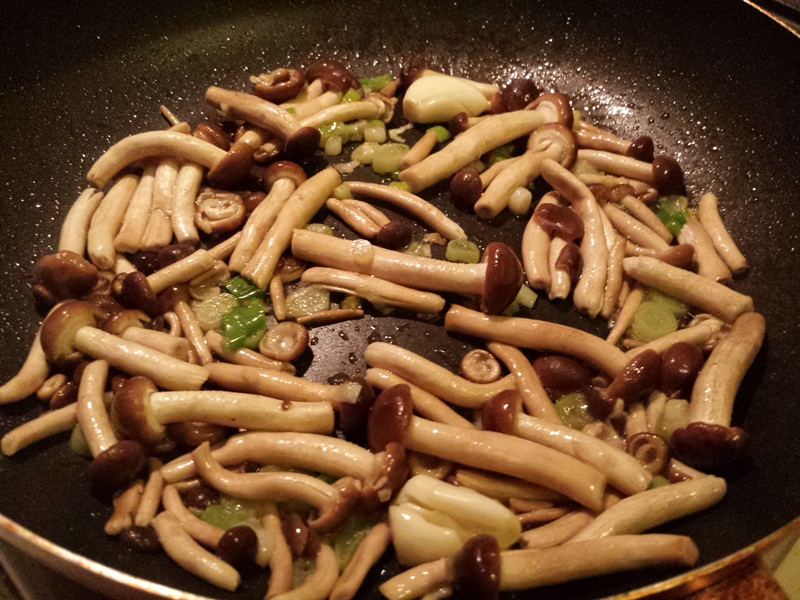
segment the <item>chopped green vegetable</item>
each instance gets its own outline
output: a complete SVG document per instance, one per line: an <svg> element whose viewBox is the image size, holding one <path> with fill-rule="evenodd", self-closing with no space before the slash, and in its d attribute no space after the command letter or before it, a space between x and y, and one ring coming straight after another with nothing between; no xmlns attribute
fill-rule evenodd
<svg viewBox="0 0 800 600"><path fill-rule="evenodd" d="M451 136L449 131L441 125L437 125L429 128L427 131L431 131L435 133L438 143L443 143L449 140Z"/></svg>
<svg viewBox="0 0 800 600"><path fill-rule="evenodd" d="M333 235L333 231L331 227L324 223L308 223L304 228L309 231L326 235Z"/></svg>
<svg viewBox="0 0 800 600"><path fill-rule="evenodd" d="M289 107L285 109L287 113L294 115L296 114L296 109L293 107Z"/></svg>
<svg viewBox="0 0 800 600"><path fill-rule="evenodd" d="M294 319L319 313L330 309L330 294L328 290L320 286L298 287L288 294L286 298L286 305L287 317Z"/></svg>
<svg viewBox="0 0 800 600"><path fill-rule="evenodd" d="M407 192L411 192L411 188L409 184L405 182L399 181L390 181L389 186L397 188Z"/></svg>
<svg viewBox="0 0 800 600"><path fill-rule="evenodd" d="M222 317L239 303L231 293L222 293L207 300L199 301L192 301L191 306L200 325L204 331L216 330L220 328Z"/></svg>
<svg viewBox="0 0 800 600"><path fill-rule="evenodd" d="M655 433L670 441L673 432L678 428L685 427L688 423L689 401L681 399L671 399L666 402L663 412L657 422Z"/></svg>
<svg viewBox="0 0 800 600"><path fill-rule="evenodd" d="M512 144L505 144L494 149L490 151L487 155L487 161L489 165L492 165L503 160L511 158L514 148Z"/></svg>
<svg viewBox="0 0 800 600"><path fill-rule="evenodd" d="M362 309L362 303L361 299L357 296L348 294L342 300L339 304L341 309L356 310Z"/></svg>
<svg viewBox="0 0 800 600"><path fill-rule="evenodd" d="M665 304L655 301L643 301L637 310L628 331L629 336L637 340L646 343L678 330L678 322L674 312Z"/></svg>
<svg viewBox="0 0 800 600"><path fill-rule="evenodd" d="M656 214L669 231L675 236L679 234L682 228L685 223L688 212L688 199L684 196L673 195L661 197L658 201L656 208Z"/></svg>
<svg viewBox="0 0 800 600"><path fill-rule="evenodd" d="M249 300L255 298L263 300L265 299L265 295L263 291L243 276L235 276L228 281L224 286L226 290L238 300Z"/></svg>
<svg viewBox="0 0 800 600"><path fill-rule="evenodd" d="M375 519L362 513L354 513L351 517L346 520L341 526L332 533L330 542L338 560L340 571L344 569L352 558L358 546L375 523Z"/></svg>
<svg viewBox="0 0 800 600"><path fill-rule="evenodd" d="M653 489L670 485L670 481L665 477L660 475L655 475L652 479L649 485L648 489Z"/></svg>
<svg viewBox="0 0 800 600"><path fill-rule="evenodd" d="M480 262L480 251L477 244L467 239L453 239L448 242L445 253L446 261L472 264L476 264Z"/></svg>
<svg viewBox="0 0 800 600"><path fill-rule="evenodd" d="M379 91L394 80L392 74L384 74L378 76L358 79L363 88L368 88L374 91Z"/></svg>
<svg viewBox="0 0 800 600"><path fill-rule="evenodd" d="M224 530L227 530L234 526L241 524L252 518L257 518L262 502L258 500L244 500L223 496L220 500L218 504L212 504L205 508L200 515L201 519Z"/></svg>
<svg viewBox="0 0 800 600"><path fill-rule="evenodd" d="M346 103L360 101L362 97L358 91L351 88L346 92L342 98L341 103Z"/></svg>
<svg viewBox="0 0 800 600"><path fill-rule="evenodd" d="M72 429L69 441L69 447L71 451L80 456L92 459L92 454L82 430L79 424L76 424Z"/></svg>
<svg viewBox="0 0 800 600"><path fill-rule="evenodd" d="M684 316L688 313L688 306L682 302L655 289L649 289L644 296L644 301L650 301L658 303L662 305L672 312L676 317L680 318Z"/></svg>
<svg viewBox="0 0 800 600"><path fill-rule="evenodd" d="M430 243L416 240L412 240L407 247L402 250L405 253L429 258L432 256Z"/></svg>
<svg viewBox="0 0 800 600"><path fill-rule="evenodd" d="M538 298L537 294L531 288L524 284L523 284L520 289L515 300L519 304L527 308L533 308Z"/></svg>
<svg viewBox="0 0 800 600"><path fill-rule="evenodd" d="M347 183L342 183L334 189L333 196L335 198L341 200L349 199L353 198L352 194L349 187Z"/></svg>
<svg viewBox="0 0 800 600"><path fill-rule="evenodd" d="M364 164L371 164L376 150L379 146L379 144L372 142L365 142L354 149L351 155L352 160L358 161Z"/></svg>
<svg viewBox="0 0 800 600"><path fill-rule="evenodd" d="M351 133L351 129L345 123L338 121L333 122L319 127L321 135L320 142L320 147L324 148L325 145L330 138L335 137L340 137L345 144L349 139Z"/></svg>
<svg viewBox="0 0 800 600"><path fill-rule="evenodd" d="M266 306L261 299L252 299L233 308L221 318L221 324L222 332L224 336L223 347L226 351L233 351L240 348L256 349L266 330Z"/></svg>
<svg viewBox="0 0 800 600"><path fill-rule="evenodd" d="M589 411L587 400L584 394L577 392L560 397L555 403L555 407L558 414L564 424L571 428L579 430L588 424L594 421L594 419Z"/></svg>
<svg viewBox="0 0 800 600"><path fill-rule="evenodd" d="M406 144L394 143L386 143L376 147L372 159L372 167L375 172L379 174L389 174L399 169L399 164L405 154L408 152L409 148Z"/></svg>

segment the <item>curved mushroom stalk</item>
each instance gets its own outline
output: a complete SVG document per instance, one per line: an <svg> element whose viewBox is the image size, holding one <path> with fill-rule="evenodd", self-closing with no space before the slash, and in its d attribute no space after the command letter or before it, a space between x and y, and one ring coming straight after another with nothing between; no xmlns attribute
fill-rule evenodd
<svg viewBox="0 0 800 600"><path fill-rule="evenodd" d="M279 106L248 93L232 91L213 86L206 91L206 100L220 110L232 120L243 120L270 133L275 134L285 141L284 149L288 157L293 160L310 155L316 150L320 139L320 131L312 127L302 126L295 117Z"/></svg>
<svg viewBox="0 0 800 600"><path fill-rule="evenodd" d="M61 227L58 245L58 251L69 250L83 257L86 248L87 234L94 214L101 204L104 194L90 187L83 191L71 207Z"/></svg>
<svg viewBox="0 0 800 600"><path fill-rule="evenodd" d="M237 428L271 431L289 431L323 433L332 433L334 424L333 407L327 403L292 403L287 405L285 401L258 395L219 391L186 391L158 392L154 384L145 377L136 376L128 379L115 393L111 408L112 419L119 431L125 436L151 443L159 442L164 436L164 425L177 422L196 421Z"/></svg>
<svg viewBox="0 0 800 600"><path fill-rule="evenodd" d="M462 464L515 477L553 489L583 505L596 510L602 506L606 478L597 470L570 456L524 439L496 432L462 428L432 422L413 415L409 388L403 384L384 390L376 399L369 420L369 443L373 450L384 447L389 442L397 442L406 448Z"/></svg>
<svg viewBox="0 0 800 600"><path fill-rule="evenodd" d="M101 270L109 270L114 267L117 256L114 240L122 224L128 207L140 180L138 175L126 174L117 178L102 200L100 205L94 213L91 220L87 234L86 249L91 262Z"/></svg>
<svg viewBox="0 0 800 600"><path fill-rule="evenodd" d="M516 383L512 375L492 383L482 384L472 382L459 376L411 351L392 344L381 342L375 342L368 345L364 353L364 359L370 367L387 370L434 395L458 406L476 408L482 406L498 393L516 388Z"/></svg>
<svg viewBox="0 0 800 600"><path fill-rule="evenodd" d="M152 131L132 135L114 144L96 161L87 174L88 181L99 189L103 189L113 177L123 169L138 161L152 157L170 156L208 168L213 168L226 157L227 153L213 144L186 134L170 131Z"/></svg>
<svg viewBox="0 0 800 600"><path fill-rule="evenodd" d="M300 500L314 507L318 512L318 516L309 521L309 525L320 530L327 530L334 527L347 517L357 503L360 496L360 491L354 480L346 478L333 485L326 483L315 477L301 473L287 472L234 473L224 468L212 457L209 444L206 442L193 451L192 456L199 475L210 485L221 492L238 498L277 501L292 499Z"/></svg>
<svg viewBox="0 0 800 600"><path fill-rule="evenodd" d="M698 217L701 225L706 230L712 241L714 247L730 270L735 278L741 276L748 270L747 260L739 250L725 227L719 213L717 197L710 192L701 196L698 205Z"/></svg>
<svg viewBox="0 0 800 600"><path fill-rule="evenodd" d="M25 423L5 434L0 441L0 449L4 455L9 456L34 443L50 436L69 431L77 424L77 403L72 403L62 408L44 413L38 417Z"/></svg>
<svg viewBox="0 0 800 600"><path fill-rule="evenodd" d="M90 304L79 301L68 301L59 305L49 313L42 325L41 334L42 347L49 362L59 365L76 361L82 353L96 359L104 359L111 365L131 374L147 376L166 389L194 390L201 388L209 374L203 367L182 361L137 343L126 340L96 328L94 312Z"/></svg>
<svg viewBox="0 0 800 600"><path fill-rule="evenodd" d="M495 177L475 204L474 209L478 217L484 220L491 220L506 206L515 190L526 187L540 175L542 162L547 158L557 161L569 169L574 162L577 149L574 139L569 129L558 123L551 123L538 128L531 134L527 151Z"/></svg>
<svg viewBox="0 0 800 600"><path fill-rule="evenodd" d="M620 349L599 337L577 329L549 322L515 317L503 317L486 315L454 304L445 315L445 328L449 331L453 331L515 346L566 354L583 360L607 374L614 376L624 367L627 361L625 355Z"/></svg>
<svg viewBox="0 0 800 600"><path fill-rule="evenodd" d="M0 387L0 404L11 403L27 397L36 392L48 378L50 371L46 356L40 341L40 332L37 332L29 352L22 366L16 375Z"/></svg>
<svg viewBox="0 0 800 600"><path fill-rule="evenodd" d="M374 276L402 285L420 289L482 295L482 309L494 313L503 311L516 297L522 283L522 268L514 252L503 244L494 241L487 246L482 264L457 264L423 257L413 256L399 252L376 247L365 240L348 241L306 230L295 230L292 237L292 252L295 257L325 266Z"/></svg>
<svg viewBox="0 0 800 600"><path fill-rule="evenodd" d="M400 179L409 185L414 192L424 189L454 174L464 167L477 160L486 152L530 133L537 128L548 123L559 122L570 127L572 114L567 98L557 94L545 94L532 103L530 110L514 111L490 116L457 136L446 147L400 173Z"/></svg>
<svg viewBox="0 0 800 600"><path fill-rule="evenodd" d="M318 128L336 121L346 122L361 119L380 119L386 122L390 121L394 113L394 99L390 99L377 93L373 93L366 96L363 100L338 104L323 109L318 112L301 119L300 122L303 127Z"/></svg>
<svg viewBox="0 0 800 600"><path fill-rule="evenodd" d="M212 457L222 465L228 466L250 461L265 465L277 465L320 472L340 477L352 477L364 481L370 477L376 468L376 455L357 445L331 436L310 433L290 432L249 432L232 437L221 447L213 450ZM191 478L196 474L195 464L189 455L177 459L163 466L160 471L165 481L170 483Z"/></svg>

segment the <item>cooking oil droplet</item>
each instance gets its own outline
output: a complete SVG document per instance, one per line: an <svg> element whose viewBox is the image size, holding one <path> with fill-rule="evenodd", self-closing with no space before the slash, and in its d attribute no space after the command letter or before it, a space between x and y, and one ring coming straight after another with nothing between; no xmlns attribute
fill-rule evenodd
<svg viewBox="0 0 800 600"><path fill-rule="evenodd" d="M310 346L314 346L318 344L319 340L320 339L316 336L313 337L309 339L309 344Z"/></svg>
<svg viewBox="0 0 800 600"><path fill-rule="evenodd" d="M348 361L349 359L350 364L354 364L358 361L358 357L357 356L354 352L350 352L348 356Z"/></svg>
<svg viewBox="0 0 800 600"><path fill-rule="evenodd" d="M341 339L345 341L349 341L349 337L347 333L345 331L341 330L338 333L338 335Z"/></svg>

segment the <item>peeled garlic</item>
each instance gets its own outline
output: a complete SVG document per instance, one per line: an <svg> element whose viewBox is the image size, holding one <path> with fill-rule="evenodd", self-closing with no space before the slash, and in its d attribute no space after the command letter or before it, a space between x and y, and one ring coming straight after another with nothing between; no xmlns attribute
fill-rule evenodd
<svg viewBox="0 0 800 600"><path fill-rule="evenodd" d="M403 103L403 114L410 121L416 123L439 123L446 122L459 113L466 112L468 116L478 116L489 108L489 102L485 97L473 84L463 79L445 75L430 75L419 78L410 85L405 95Z"/></svg>
<svg viewBox="0 0 800 600"><path fill-rule="evenodd" d="M404 565L414 565L454 555L468 539L477 534L489 534L496 538L501 549L508 548L517 541L521 532L520 522L513 513L498 501L487 497L472 489L455 486L426 475L416 475L406 483L389 509L389 519L394 547L400 563Z"/></svg>

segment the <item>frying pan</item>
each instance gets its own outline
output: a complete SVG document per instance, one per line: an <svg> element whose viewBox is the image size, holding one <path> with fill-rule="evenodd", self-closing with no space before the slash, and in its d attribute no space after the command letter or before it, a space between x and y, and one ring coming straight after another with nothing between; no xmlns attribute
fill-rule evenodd
<svg viewBox="0 0 800 600"><path fill-rule="evenodd" d="M800 41L751 6L740 2L633 3L614 0L585 3L578 0L438 3L340 0L279 2L115 2L85 1L54 3L3 2L0 77L2 228L0 307L0 373L7 380L22 363L39 321L26 281L34 260L54 248L60 222L84 185L84 174L103 150L126 135L164 126L157 107L161 102L192 123L206 114L201 97L208 84L244 89L247 76L279 66L302 66L319 57L336 57L364 75L394 72L411 57L421 56L444 71L499 83L513 76L531 76L543 87L566 92L589 119L630 139L646 133L683 165L691 195L713 190L720 198L725 220L751 264L751 273L734 287L753 296L768 325L767 343L744 381L733 418L753 437L749 459L728 475L729 493L717 507L664 527L663 531L690 535L699 546L701 565L725 557L773 532L800 514L800 424L797 299L800 294L800 230L796 221L800 155L798 149ZM88 493L84 461L72 455L61 437L0 460L0 512L6 524L0 536L22 545L17 524L56 545L36 554L60 555L59 547L81 556L79 567L101 572L101 578L137 577L161 585L159 594L181 598L179 590L205 597L231 598L176 568L167 558L133 554L101 532L111 508ZM378 333L453 369L470 340L445 336L439 326L401 318L369 316L362 321L315 329L319 349L306 375L320 381L339 371L356 375L364 366L347 360ZM658 570L608 577L547 589L547 598L595 598L640 587L676 574L670 570ZM443 205L481 243L518 236L523 220L503 217L486 227ZM568 307L541 300L530 314L602 332L601 326L576 316ZM0 435L38 413L37 402L29 400L0 408ZM398 568L390 561L371 574L362 597L377 598L376 584ZM265 581L248 578L235 598L262 598Z"/></svg>

